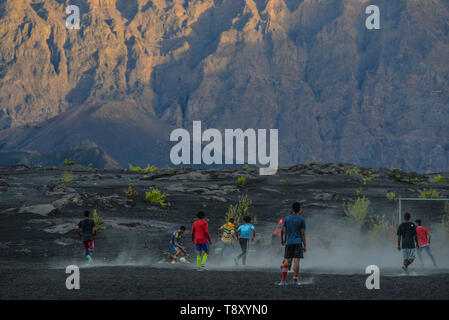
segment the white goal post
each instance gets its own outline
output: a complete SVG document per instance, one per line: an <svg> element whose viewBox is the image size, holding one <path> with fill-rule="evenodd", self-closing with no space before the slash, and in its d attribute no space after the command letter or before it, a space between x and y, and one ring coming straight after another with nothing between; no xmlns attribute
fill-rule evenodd
<svg viewBox="0 0 449 320"><path fill-rule="evenodd" d="M403 216L402 215L402 201L449 201L449 198L399 198L398 217L398 223L401 224Z"/></svg>

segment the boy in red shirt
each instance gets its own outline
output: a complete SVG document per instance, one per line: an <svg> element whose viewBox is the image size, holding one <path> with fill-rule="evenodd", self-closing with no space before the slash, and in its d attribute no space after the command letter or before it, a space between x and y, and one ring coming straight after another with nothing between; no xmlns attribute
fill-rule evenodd
<svg viewBox="0 0 449 320"><path fill-rule="evenodd" d="M206 270L205 265L208 257L209 251L209 244L212 244L210 236L208 230L208 224L206 220L204 220L205 214L201 211L197 213L198 220L194 222L191 233L192 241L196 246L197 253L197 263L199 271ZM202 255L203 251L205 253Z"/></svg>
<svg viewBox="0 0 449 320"><path fill-rule="evenodd" d="M417 226L416 229L418 240L418 256L421 262L421 265L424 266L424 264L421 253L424 248L432 261L435 268L437 266L434 258L431 252L430 245L431 236L429 230L426 228L422 226L422 221L420 220L416 220L415 222Z"/></svg>

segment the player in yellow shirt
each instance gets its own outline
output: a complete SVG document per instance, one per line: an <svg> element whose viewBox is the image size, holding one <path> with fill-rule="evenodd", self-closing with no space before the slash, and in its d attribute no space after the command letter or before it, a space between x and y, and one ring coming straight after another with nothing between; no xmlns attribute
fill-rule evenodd
<svg viewBox="0 0 449 320"><path fill-rule="evenodd" d="M222 245L221 256L222 258L223 256L225 251L226 251L231 248L231 254L234 248L233 244L233 240L235 231L234 219L231 218L227 223L221 226L218 230L219 236L221 236Z"/></svg>

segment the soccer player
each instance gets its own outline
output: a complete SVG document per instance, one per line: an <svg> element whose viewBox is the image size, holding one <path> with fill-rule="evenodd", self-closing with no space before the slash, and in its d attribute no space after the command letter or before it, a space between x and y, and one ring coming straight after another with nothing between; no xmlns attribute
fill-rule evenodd
<svg viewBox="0 0 449 320"><path fill-rule="evenodd" d="M403 265L402 269L408 274L408 266L414 262L415 258L415 248L416 248L415 244L418 245L418 241L417 237L416 226L413 222L410 222L411 216L408 212L404 214L404 222L400 224L397 231L398 241L397 243L398 247L397 247L400 252L402 248L403 260ZM402 241L402 247L401 246L401 239Z"/></svg>
<svg viewBox="0 0 449 320"><path fill-rule="evenodd" d="M178 230L173 233L172 238L170 242L170 246L175 252L171 263L175 265L178 256L179 256L182 252L185 259L186 259L186 263L190 263L187 259L187 252L185 247L183 246L182 241L182 236L187 228L185 226L181 226Z"/></svg>
<svg viewBox="0 0 449 320"><path fill-rule="evenodd" d="M233 249L233 243L232 241L234 236L235 230L234 220L232 217L229 221L218 229L219 236L221 236L222 245L221 256L222 258L224 254L224 252L228 249Z"/></svg>
<svg viewBox="0 0 449 320"><path fill-rule="evenodd" d="M284 223L284 219L282 217L278 222L278 223L272 235L271 240L271 257L270 255L271 261L273 258L275 253L278 254L281 252L282 248L281 242L281 238L282 228Z"/></svg>
<svg viewBox="0 0 449 320"><path fill-rule="evenodd" d="M251 217L247 216L246 215L243 219L245 223L243 225L239 226L237 233L237 239L239 242L242 252L241 254L234 258L235 264L238 265L238 260L242 258L242 264L246 266L246 258L250 240L254 242L255 238L255 226L250 223L251 221Z"/></svg>
<svg viewBox="0 0 449 320"><path fill-rule="evenodd" d="M199 211L197 215L198 219L194 223L192 227L191 236L192 242L196 245L197 255L197 260L198 270L201 271L206 270L205 266L209 253L209 243L211 246L212 242L208 230L208 222L204 219L205 215L203 211Z"/></svg>
<svg viewBox="0 0 449 320"><path fill-rule="evenodd" d="M422 226L422 221L418 219L416 221L415 219L416 227L417 225L416 230L418 241L418 256L420 260L422 266L424 266L424 264L421 252L425 249L427 253L431 259L434 266L435 267L437 267L435 260L431 252L430 245L431 236L429 230L426 228Z"/></svg>
<svg viewBox="0 0 449 320"><path fill-rule="evenodd" d="M278 284L283 286L287 284L286 281L287 275L293 258L294 260L294 264L293 271L294 269L293 284L300 285L298 277L300 265L300 259L303 259L303 252L306 252L306 237L305 235L306 223L304 218L299 215L301 210L299 202L295 202L292 206L292 213L285 218L281 234L281 241L282 245L285 245L284 261L282 271L282 281Z"/></svg>
<svg viewBox="0 0 449 320"><path fill-rule="evenodd" d="M90 213L87 209L84 213L85 219L79 222L76 227L76 231L80 236L82 238L85 250L85 256L89 263L93 263L92 257L94 249L94 237L97 231L95 223L90 217Z"/></svg>

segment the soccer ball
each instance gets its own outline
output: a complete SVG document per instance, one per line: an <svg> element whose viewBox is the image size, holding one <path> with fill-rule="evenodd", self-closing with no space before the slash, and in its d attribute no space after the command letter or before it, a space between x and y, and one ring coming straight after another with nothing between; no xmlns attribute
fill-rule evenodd
<svg viewBox="0 0 449 320"><path fill-rule="evenodd" d="M187 260L183 257L181 257L180 260L181 263L185 263L186 261Z"/></svg>

